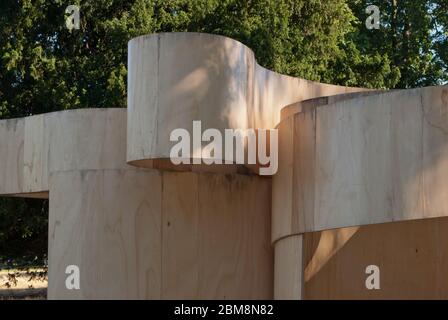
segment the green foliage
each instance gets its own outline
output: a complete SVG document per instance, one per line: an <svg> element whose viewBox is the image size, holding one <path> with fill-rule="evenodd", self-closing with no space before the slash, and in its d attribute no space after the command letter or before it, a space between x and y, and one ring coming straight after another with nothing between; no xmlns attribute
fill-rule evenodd
<svg viewBox="0 0 448 320"><path fill-rule="evenodd" d="M9 258L13 258L15 263L21 264L25 262L28 263L34 261L41 264L46 255L46 248L48 241L48 222L47 201L31 199L0 198L0 265L5 264Z"/></svg>
<svg viewBox="0 0 448 320"><path fill-rule="evenodd" d="M138 0L133 2L104 0L98 1L72 1L71 4L78 4L81 8L81 29L69 31L66 27L64 13L67 3L59 0L18 1L14 0L2 0L0 10L2 17L0 24L0 55L1 59L0 84L1 117L14 117L65 109L91 107L125 107L127 41L137 35L153 32L155 28L153 21L153 6L151 1Z"/></svg>
<svg viewBox="0 0 448 320"><path fill-rule="evenodd" d="M435 22L434 25L434 39L435 37L434 45L435 51L440 62L445 72L443 78L445 81L448 76L447 74L448 66L448 0L434 0L434 6L432 10L432 15Z"/></svg>
<svg viewBox="0 0 448 320"><path fill-rule="evenodd" d="M446 81L447 45L447 21L446 14L447 0L390 1L386 0L373 1L381 10L381 30L369 30L363 25L366 18L365 8L371 1L351 0L157 0L117 0L71 1L81 7L81 29L69 31L65 26L65 10L67 2L60 0L2 0L0 7L0 117L7 118L65 109L91 107L126 107L126 65L128 40L139 35L156 32L189 31L214 33L232 37L253 48L258 61L264 66L276 71L313 80L338 84L379 88L410 87L435 84Z"/></svg>
<svg viewBox="0 0 448 320"><path fill-rule="evenodd" d="M147 33L182 31L214 33L235 38L253 49L259 63L275 71L312 80L336 84L374 88L403 88L439 84L447 81L448 45L448 0L416 0L410 1L388 0L365 1L359 0L88 0L1 0L0 5L0 118L18 117L64 109L96 107L126 107L127 43L131 38ZM24 243L40 243L34 239L45 239L46 225L46 204L38 201L0 199L0 255L6 252L11 245L20 249ZM81 9L81 29L69 31L66 27L64 12L67 4L78 4ZM364 24L367 17L364 9L370 4L378 5L381 11L381 29L368 30Z"/></svg>
<svg viewBox="0 0 448 320"><path fill-rule="evenodd" d="M377 30L370 30L361 26L353 35L353 40L362 55L377 55L383 61L390 60L389 68L391 72L390 76L391 81L385 83L387 88L407 88L434 85L446 82L448 78L446 71L446 56L443 63L442 56L447 49L446 35L447 27L446 21L448 0L416 0L410 1L388 0L365 1L357 0L348 0L355 15L363 19L368 15L364 13L367 4L375 4L380 8L381 16L381 28ZM439 36L444 33L445 37Z"/></svg>

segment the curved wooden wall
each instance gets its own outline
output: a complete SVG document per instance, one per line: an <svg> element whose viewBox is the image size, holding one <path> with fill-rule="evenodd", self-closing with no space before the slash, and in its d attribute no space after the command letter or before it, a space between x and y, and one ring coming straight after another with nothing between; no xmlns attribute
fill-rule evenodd
<svg viewBox="0 0 448 320"><path fill-rule="evenodd" d="M363 91L365 89L329 85L283 75L268 70L258 65L251 49L239 42L226 37L200 33L164 33L138 37L128 42L128 147L127 160L138 165L153 167L155 159L169 159L170 149L175 143L168 140L173 129L184 128L192 134L192 124L194 120L201 120L203 129L214 128L223 132L226 129L272 129L279 123L281 108L295 102L316 97L352 92Z"/></svg>
<svg viewBox="0 0 448 320"><path fill-rule="evenodd" d="M97 109L75 110L0 121L0 195L49 198L49 298L163 298L298 299L305 298L349 296L354 293L332 291L322 285L334 278L334 268L324 269L318 260L328 247L314 247L315 235L330 229L447 216L447 205L444 179L447 174L448 90L447 86L388 92L379 92L321 84L278 74L260 67L250 49L233 39L205 34L174 33L143 36L129 41L128 109ZM279 171L272 177L260 177L238 167L218 166L194 168L169 164L171 130L179 128L191 130L193 120L201 120L203 128L230 129L279 129ZM65 267L71 264L79 265L81 273L81 290L67 290L65 286ZM343 257L359 258L359 243ZM350 238L351 228L338 232L338 239ZM384 257L389 253L377 252L375 257ZM397 235L407 232L397 226ZM323 280L314 277L320 272Z"/></svg>
<svg viewBox="0 0 448 320"><path fill-rule="evenodd" d="M49 196L49 278L48 299L118 299L197 298L270 299L273 295L273 252L270 242L270 181L256 176L229 174L195 173L182 172L178 173L136 168L126 164L126 109L83 109L58 112L26 118L0 121L1 138L0 155L2 166L1 191L3 195L24 196ZM71 264L80 268L80 290L68 290L65 285L66 269Z"/></svg>
<svg viewBox="0 0 448 320"><path fill-rule="evenodd" d="M290 237L305 234L305 240L310 237L306 233L338 228L448 216L448 205L444 181L448 173L446 152L448 144L447 135L448 123L445 111L448 107L448 87L441 86L409 90L315 99L290 108L295 112L287 112L279 125L279 170L273 178L272 239L276 249ZM302 256L289 264L291 271L302 270L303 260ZM285 286L275 294L280 297L290 290ZM297 287L292 297L303 293L303 287ZM403 229L397 226L397 236L403 233ZM382 297L394 296L390 292ZM308 254L305 246L303 253Z"/></svg>
<svg viewBox="0 0 448 320"><path fill-rule="evenodd" d="M316 232L307 233L303 235L303 299L311 300L320 299L448 299L448 217L418 220L333 229ZM365 285L367 276L365 268L370 265L378 266L380 290L368 290Z"/></svg>
<svg viewBox="0 0 448 320"><path fill-rule="evenodd" d="M274 219L273 240L295 233L302 233L351 226L446 216L448 211L443 180L448 173L444 154L448 143L445 137L448 127L444 112L447 103L446 98L448 87L442 86L391 92L348 99L314 107L287 117L279 125L279 173L273 177L273 205Z"/></svg>

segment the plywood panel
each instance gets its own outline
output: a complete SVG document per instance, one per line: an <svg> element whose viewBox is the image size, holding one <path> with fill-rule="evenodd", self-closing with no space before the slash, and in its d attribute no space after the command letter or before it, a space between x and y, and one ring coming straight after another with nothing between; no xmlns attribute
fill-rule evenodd
<svg viewBox="0 0 448 320"><path fill-rule="evenodd" d="M50 128L47 122L48 115L39 115L25 118L25 122L24 155L24 165L23 169L24 181L24 188L23 192L35 192L48 191L48 164L49 146Z"/></svg>
<svg viewBox="0 0 448 320"><path fill-rule="evenodd" d="M136 170L95 170L52 173L50 178L49 257L49 282L48 295L49 299L149 299L160 298L161 283L161 176L157 171ZM65 286L66 275L65 270L68 265L77 265L80 270L80 290L68 290Z"/></svg>
<svg viewBox="0 0 448 320"><path fill-rule="evenodd" d="M291 117L281 122L278 128L279 132L278 145L278 171L272 178L272 241L286 235L290 235L292 232L293 206L293 166L295 158L294 149L294 137L293 133L294 129L294 118Z"/></svg>
<svg viewBox="0 0 448 320"><path fill-rule="evenodd" d="M50 127L50 144L49 171L52 172L73 170L110 169L120 169L126 167L126 109L120 108L111 108L109 109L91 109L73 110L62 112L58 112L47 115L47 122Z"/></svg>
<svg viewBox="0 0 448 320"><path fill-rule="evenodd" d="M270 242L270 183L268 179L239 175L225 175L201 173L186 173L164 172L163 188L163 298L180 299L270 299L273 295L273 251Z"/></svg>
<svg viewBox="0 0 448 320"><path fill-rule="evenodd" d="M258 65L251 49L239 42L226 37L200 33L166 33L142 36L132 39L128 45L128 113L128 146L127 161L142 165L152 166L153 162L143 161L169 157L171 146L175 144L169 140L170 134L174 129L183 128L192 133L192 121L201 120L204 129L215 128L224 133L224 129L273 129L280 121L280 110L286 105L311 98L345 93L366 91L366 89L345 87L318 83L275 73ZM194 150L197 156L199 150Z"/></svg>
<svg viewBox="0 0 448 320"><path fill-rule="evenodd" d="M381 222L385 220L391 212L391 206L388 196L391 192L390 123L390 103L377 103L380 95L366 97L362 99L348 100L332 105L317 108L316 133L316 170L315 217L314 222L317 230L337 227Z"/></svg>
<svg viewBox="0 0 448 320"><path fill-rule="evenodd" d="M443 177L448 173L446 139L445 105L448 101L448 89L444 87L431 87L402 91L396 91L345 100L332 98L336 103L308 109L284 119L278 127L280 139L279 148L280 170L273 180L273 241L287 235L343 227L446 216L448 211ZM290 125L290 118L294 118L293 131ZM291 156L293 160L292 171L290 165ZM292 142L295 147L290 155ZM294 181L291 187L291 173Z"/></svg>
<svg viewBox="0 0 448 320"><path fill-rule="evenodd" d="M198 297L199 277L199 271L198 264L200 260L198 246L200 239L201 230L199 230L198 190L199 178L197 174L193 173L174 173L165 172L163 175L163 198L162 202L163 214L163 261L162 298L169 299L193 299Z"/></svg>
<svg viewBox="0 0 448 320"><path fill-rule="evenodd" d="M49 262L49 298L86 299L150 299L154 298L187 299L269 299L273 297L273 250L270 240L270 180L254 176L212 174L185 172L162 172L155 170L122 169L118 170L84 170L52 172L50 178ZM81 290L66 290L65 285L65 268L69 265L78 265L81 272Z"/></svg>
<svg viewBox="0 0 448 320"><path fill-rule="evenodd" d="M430 219L401 222L337 229L304 234L305 299L448 299L448 218ZM380 270L380 290L367 290L365 286L366 276L366 267L370 265L377 265Z"/></svg>
<svg viewBox="0 0 448 320"><path fill-rule="evenodd" d="M397 221L414 219L424 217L423 190L423 111L421 95L422 90L410 90L406 92L397 92L391 95L384 96L384 100L380 100L379 103L386 103L391 105L391 147L390 153L391 161L391 194L388 198L392 205L393 220Z"/></svg>
<svg viewBox="0 0 448 320"><path fill-rule="evenodd" d="M200 260L201 258L199 273L202 279L199 286L200 296L209 298L234 299L273 299L273 251L270 242L270 181L262 178L237 175L220 175L200 174L199 187L199 207L201 238L199 245Z"/></svg>
<svg viewBox="0 0 448 320"><path fill-rule="evenodd" d="M423 181L419 180L412 182L416 184L419 182L423 184L424 193L423 198L426 217L434 217L448 214L448 195L446 186L448 173L448 86L443 87L434 87L426 88L421 93L421 98L423 105L423 120Z"/></svg>
<svg viewBox="0 0 448 320"><path fill-rule="evenodd" d="M315 177L316 137L316 110L310 110L309 112L301 113L294 116L294 144L293 151L294 155L293 170L293 180L292 213L291 229L293 234L303 233L307 230L314 230L315 226L314 208L315 204L315 192L316 184Z"/></svg>
<svg viewBox="0 0 448 320"><path fill-rule="evenodd" d="M63 111L17 119L4 120L0 121L0 190L0 194L27 197L47 197L48 187L48 174L52 172L75 170L106 169L120 169L126 167L126 109L90 109Z"/></svg>
<svg viewBox="0 0 448 320"><path fill-rule="evenodd" d="M0 194L8 194L21 193L23 189L23 177L24 129L25 119L10 119L1 121L0 122Z"/></svg>
<svg viewBox="0 0 448 320"><path fill-rule="evenodd" d="M301 300L303 295L303 268L302 270L303 261L302 257L303 253L303 235L294 235L281 239L275 243L275 266L274 289L274 298L280 300Z"/></svg>

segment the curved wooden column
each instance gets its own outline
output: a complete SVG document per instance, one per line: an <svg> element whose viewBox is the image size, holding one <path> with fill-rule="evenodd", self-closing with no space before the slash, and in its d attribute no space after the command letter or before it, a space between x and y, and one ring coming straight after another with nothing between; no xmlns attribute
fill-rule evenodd
<svg viewBox="0 0 448 320"><path fill-rule="evenodd" d="M285 106L295 102L316 97L351 92L365 91L365 89L338 86L318 83L279 74L261 67L256 61L252 50L241 43L226 37L200 33L164 33L141 36L133 39L128 43L128 112L127 159L130 164L147 167L160 167L160 161L169 162L171 147L177 143L170 141L170 133L177 128L185 129L193 136L192 121L201 121L202 129L213 128L218 130L224 135L224 129L273 129L280 120L280 110ZM200 149L192 150L192 158L200 158ZM201 168L216 171L212 166ZM176 168L182 170L186 168Z"/></svg>
<svg viewBox="0 0 448 320"><path fill-rule="evenodd" d="M447 87L442 86L384 93L340 96L327 99L322 98L307 102L295 107L298 112L287 112L279 125L279 171L273 178L272 240L276 248L282 246L289 238L306 233L331 229L447 216L443 178L448 175L446 148L448 141L445 134L447 123L444 110L447 106ZM304 269L303 258L289 263L291 270ZM301 256L306 248L301 247Z"/></svg>
<svg viewBox="0 0 448 320"><path fill-rule="evenodd" d="M270 225L269 203L270 187L268 181L260 178L235 175L228 176L213 174L162 172L155 170L92 170L53 173L50 178L50 243L49 298L92 299L271 299L273 295L273 253L269 242ZM80 290L67 290L65 286L65 266L74 264L80 267Z"/></svg>
<svg viewBox="0 0 448 320"><path fill-rule="evenodd" d="M303 235L291 235L275 241L275 253L274 276L274 299L283 300L299 300L303 299L303 288L304 284L303 279Z"/></svg>
<svg viewBox="0 0 448 320"><path fill-rule="evenodd" d="M48 299L160 299L161 279L161 176L157 171L144 171L136 169L84 170L64 171L52 173L50 177L49 230L49 276ZM66 286L66 268L72 264L79 268L80 290L69 290Z"/></svg>
<svg viewBox="0 0 448 320"><path fill-rule="evenodd" d="M273 211L277 213L273 222L273 240L287 235L353 226L446 216L448 208L443 196L445 187L442 178L448 174L446 129L448 125L445 118L447 86L440 86L383 93L347 99L325 104L316 100L317 106L284 118L279 125L279 171L273 178Z"/></svg>
<svg viewBox="0 0 448 320"><path fill-rule="evenodd" d="M263 68L258 65L251 50L237 41L224 37L206 34L178 33L146 35L129 41L128 70L128 111L127 162L135 166L180 171L205 171L214 172L220 177L229 172L243 172L240 168L228 167L220 165L211 166L197 165L170 165L170 151L175 142L170 141L170 133L177 128L186 129L193 138L193 121L201 121L202 130L210 128L219 130L223 137L225 129L274 129L281 119L281 109L288 104L307 99L344 93L367 91L363 89L328 85L282 75ZM295 276L297 269L289 270L288 262L293 249L300 247L301 242L287 240L276 253L275 264ZM273 200L276 200L275 193L286 191L283 180L279 185L273 185ZM192 158L200 158L202 142L198 149L192 149ZM276 278L287 283L286 276L276 271ZM275 280L278 296L287 297L287 293L283 293ZM249 167L252 172L258 173L257 168ZM287 168L280 168L281 173ZM272 232L277 232L274 225ZM274 217L273 223L279 220Z"/></svg>

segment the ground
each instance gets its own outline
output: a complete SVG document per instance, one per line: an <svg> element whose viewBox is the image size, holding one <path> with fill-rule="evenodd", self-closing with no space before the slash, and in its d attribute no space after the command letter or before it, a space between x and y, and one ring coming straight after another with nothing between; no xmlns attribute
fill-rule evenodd
<svg viewBox="0 0 448 320"><path fill-rule="evenodd" d="M28 267L30 268L10 269L0 269L0 300L9 299L46 299L47 283L47 272L46 268Z"/></svg>

